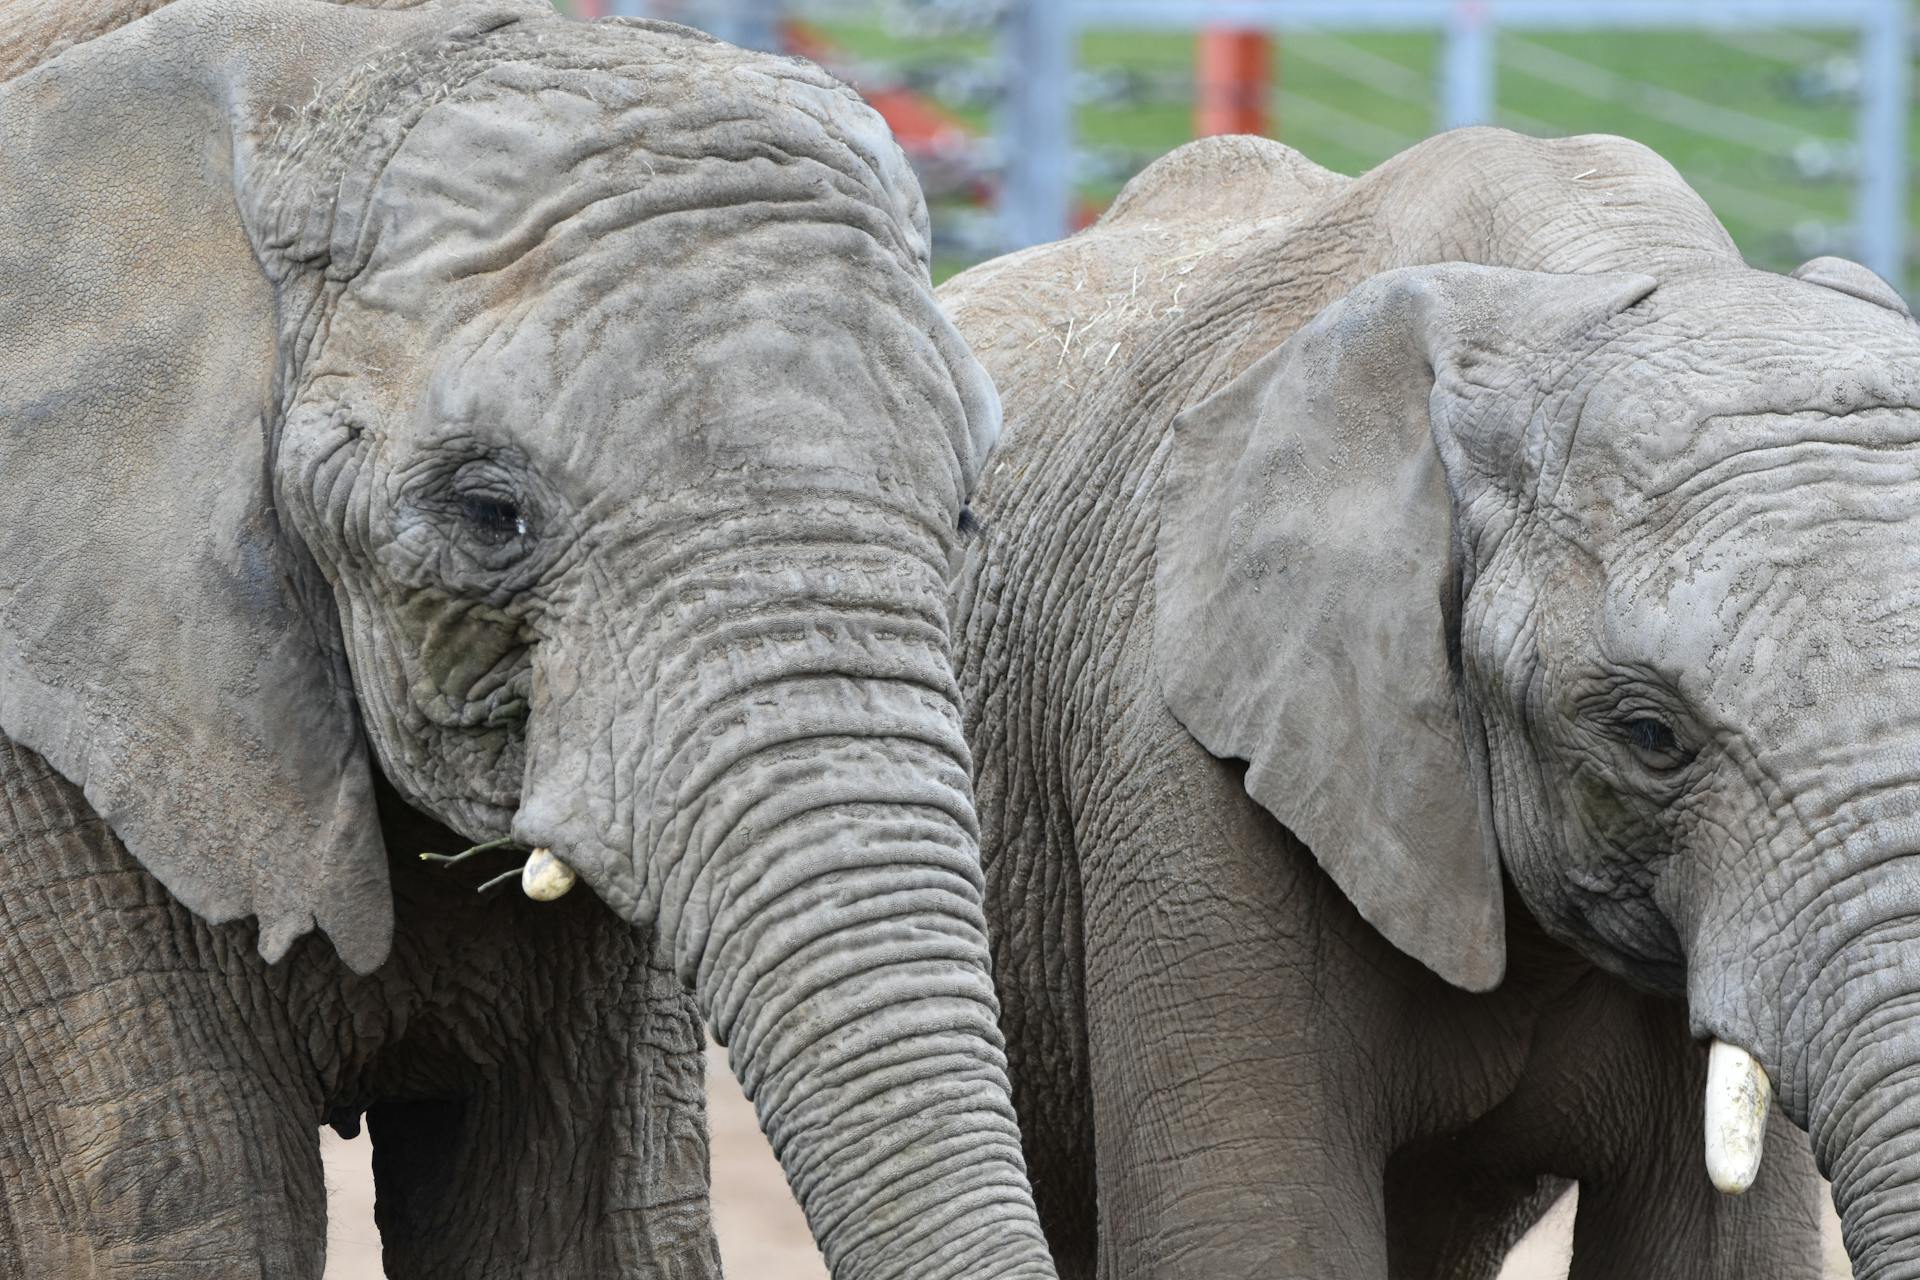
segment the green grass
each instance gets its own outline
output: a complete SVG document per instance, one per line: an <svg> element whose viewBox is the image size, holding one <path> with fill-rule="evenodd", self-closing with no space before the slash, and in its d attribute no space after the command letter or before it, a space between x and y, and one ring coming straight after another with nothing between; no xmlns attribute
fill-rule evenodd
<svg viewBox="0 0 1920 1280"><path fill-rule="evenodd" d="M1804 210L1803 217L1843 223L1850 217L1854 188L1852 182L1807 183L1795 178L1777 152L1711 137L1632 100L1603 100L1568 92L1545 73L1528 67L1524 56L1503 56L1501 107L1536 118L1564 132L1608 132L1630 137L1651 146L1696 184L1749 256L1772 265L1791 265L1792 249L1783 242L1782 212L1741 193L1746 190ZM1531 43L1630 75L1632 79L1673 89L1704 102L1723 106L1815 136L1844 140L1854 136L1854 103L1807 104L1792 98L1782 85L1790 69L1700 36L1611 33L1578 37L1534 38Z"/></svg>

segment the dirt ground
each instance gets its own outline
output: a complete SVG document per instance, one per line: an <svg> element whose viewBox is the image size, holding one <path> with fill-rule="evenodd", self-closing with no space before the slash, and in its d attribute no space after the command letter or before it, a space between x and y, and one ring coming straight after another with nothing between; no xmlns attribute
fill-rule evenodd
<svg viewBox="0 0 1920 1280"><path fill-rule="evenodd" d="M826 1280L825 1269L748 1104L727 1069L722 1051L709 1049L708 1065L715 1213L726 1275L747 1280ZM330 1216L327 1280L381 1280L378 1241L373 1223L370 1149L365 1136L348 1143L324 1132ZM1574 1205L1570 1197L1524 1241L1503 1271L1501 1280L1566 1280ZM1828 1275L1834 1280L1847 1280L1850 1274L1837 1237L1837 1224L1828 1220Z"/></svg>

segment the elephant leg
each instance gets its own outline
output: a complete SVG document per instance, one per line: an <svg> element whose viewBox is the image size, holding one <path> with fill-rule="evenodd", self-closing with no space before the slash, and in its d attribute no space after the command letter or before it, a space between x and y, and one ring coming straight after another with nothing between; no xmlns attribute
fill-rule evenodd
<svg viewBox="0 0 1920 1280"><path fill-rule="evenodd" d="M1776 1112L1769 1120L1764 1168L1751 1190L1737 1197L1725 1196L1712 1188L1702 1164L1699 1090L1686 1099L1671 1098L1671 1145L1650 1147L1646 1164L1581 1180L1570 1280L1723 1280L1760 1276L1789 1280L1816 1280L1825 1274L1821 1260L1818 1203L1820 1184L1806 1136Z"/></svg>
<svg viewBox="0 0 1920 1280"><path fill-rule="evenodd" d="M1167 847L1168 827L1115 816L1140 835L1103 845L1112 857L1086 872L1089 1052L1097 1145L1101 1275L1113 1279L1372 1280L1387 1273L1380 1148L1368 1125L1382 1112L1367 1092L1379 1083L1368 1073L1339 1066L1363 1061L1342 1045L1339 1021L1320 1003L1321 933L1311 922L1325 883L1304 859L1246 858L1254 834ZM1145 776L1134 791L1145 799L1192 786L1187 779ZM1197 821L1181 830L1212 834L1220 824Z"/></svg>
<svg viewBox="0 0 1920 1280"><path fill-rule="evenodd" d="M1437 1155L1405 1153L1389 1162L1386 1188L1391 1280L1496 1280L1510 1252L1571 1188L1569 1181L1549 1176L1497 1173Z"/></svg>
<svg viewBox="0 0 1920 1280"><path fill-rule="evenodd" d="M0 740L0 1274L153 1280L206 1276L319 1279L325 1259L325 1198L317 1138L319 1095L297 1069L306 1059L270 993L249 926L208 927L183 910L132 860L75 789L33 754Z"/></svg>
<svg viewBox="0 0 1920 1280"><path fill-rule="evenodd" d="M1725 1196L1712 1187L1704 1166L1705 1051L1688 1034L1685 1011L1676 1003L1627 992L1609 980L1595 982L1584 1005L1568 1011L1571 1026L1546 1031L1564 1063L1547 1073L1558 1082L1559 1097L1544 1114L1560 1117L1560 1132L1586 1130L1592 1158L1575 1171L1571 1151L1556 1163L1578 1176L1580 1193L1570 1280L1726 1280L1754 1276L1815 1280L1822 1275L1819 1226L1820 1181L1807 1138L1777 1111L1770 1116L1764 1165L1754 1186L1741 1196Z"/></svg>
<svg viewBox="0 0 1920 1280"><path fill-rule="evenodd" d="M671 973L646 966L644 954L623 982L589 981L553 1010L543 1032L511 1054L509 1061L476 1077L448 1068L456 1089L444 1096L385 1097L367 1108L386 1274L399 1280L483 1280L537 1274L557 1280L622 1275L678 1280L713 1280L720 1271L708 1206L709 1158L705 1113L704 1036L698 1013ZM433 1073L433 1056L417 1056L409 1074ZM561 987L582 974L548 974Z"/></svg>
<svg viewBox="0 0 1920 1280"><path fill-rule="evenodd" d="M993 926L992 957L1013 1098L1020 1123L1023 1152L1040 1217L1060 1280L1094 1280L1097 1273L1098 1234L1094 1145L1084 1007L1082 904L1078 872L1069 849L1009 822L1014 832L983 847L987 914ZM998 818L1004 786L993 776L981 789L983 812Z"/></svg>
<svg viewBox="0 0 1920 1280"><path fill-rule="evenodd" d="M1818 1180L1806 1137L1776 1113L1770 1121L1765 1164L1756 1185L1741 1197L1725 1197L1712 1188L1703 1164L1705 1053L1689 1037L1684 1007L1630 989L1597 972L1571 986L1537 1023L1526 1068L1509 1098L1473 1126L1438 1143L1428 1142L1394 1158L1424 1171L1422 1183L1444 1208L1450 1168L1465 1174L1450 1180L1466 1188L1476 1179L1520 1181L1551 1174L1578 1180L1579 1193L1571 1280L1730 1280L1737 1276L1814 1280L1822 1274L1819 1256ZM1498 1244L1510 1233L1492 1224Z"/></svg>

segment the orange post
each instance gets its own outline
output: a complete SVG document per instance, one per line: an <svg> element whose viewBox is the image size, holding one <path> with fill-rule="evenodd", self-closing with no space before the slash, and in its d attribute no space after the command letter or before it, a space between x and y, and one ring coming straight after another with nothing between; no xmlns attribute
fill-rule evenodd
<svg viewBox="0 0 1920 1280"><path fill-rule="evenodd" d="M1272 77L1272 40L1264 31L1210 26L1199 33L1197 49L1197 97L1195 111L1195 131L1198 136L1241 133L1264 134L1269 130L1268 104Z"/></svg>

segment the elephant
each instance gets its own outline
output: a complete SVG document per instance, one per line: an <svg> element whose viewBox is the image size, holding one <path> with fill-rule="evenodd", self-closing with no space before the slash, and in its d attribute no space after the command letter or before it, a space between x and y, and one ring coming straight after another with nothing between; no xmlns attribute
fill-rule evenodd
<svg viewBox="0 0 1920 1280"><path fill-rule="evenodd" d="M924 202L881 118L822 71L661 23L576 23L531 0L342 5L311 0L178 0L177 4L41 5L7 27L0 125L0 1001L0 1275L46 1277L319 1277L326 1241L319 1129L369 1127L387 1275L712 1277L702 1023L729 1052L835 1277L1052 1277L1024 1170L989 972L978 849L945 602L964 501L1000 422L994 391L933 299Z"/></svg>
<svg viewBox="0 0 1920 1280"><path fill-rule="evenodd" d="M1749 267L1704 202L1650 149L1605 135L1543 140L1477 127L1430 137L1355 179L1331 173L1274 140L1208 138L1159 159L1080 235L984 263L941 286L940 299L999 387L1006 428L981 480L952 602L1003 1025L1036 1200L1063 1277L1492 1277L1520 1232L1577 1182L1573 1278L1819 1276L1820 1173L1829 1177L1855 1276L1920 1276L1920 670L1920 337L1900 295L1863 265L1820 257L1787 276Z"/></svg>

